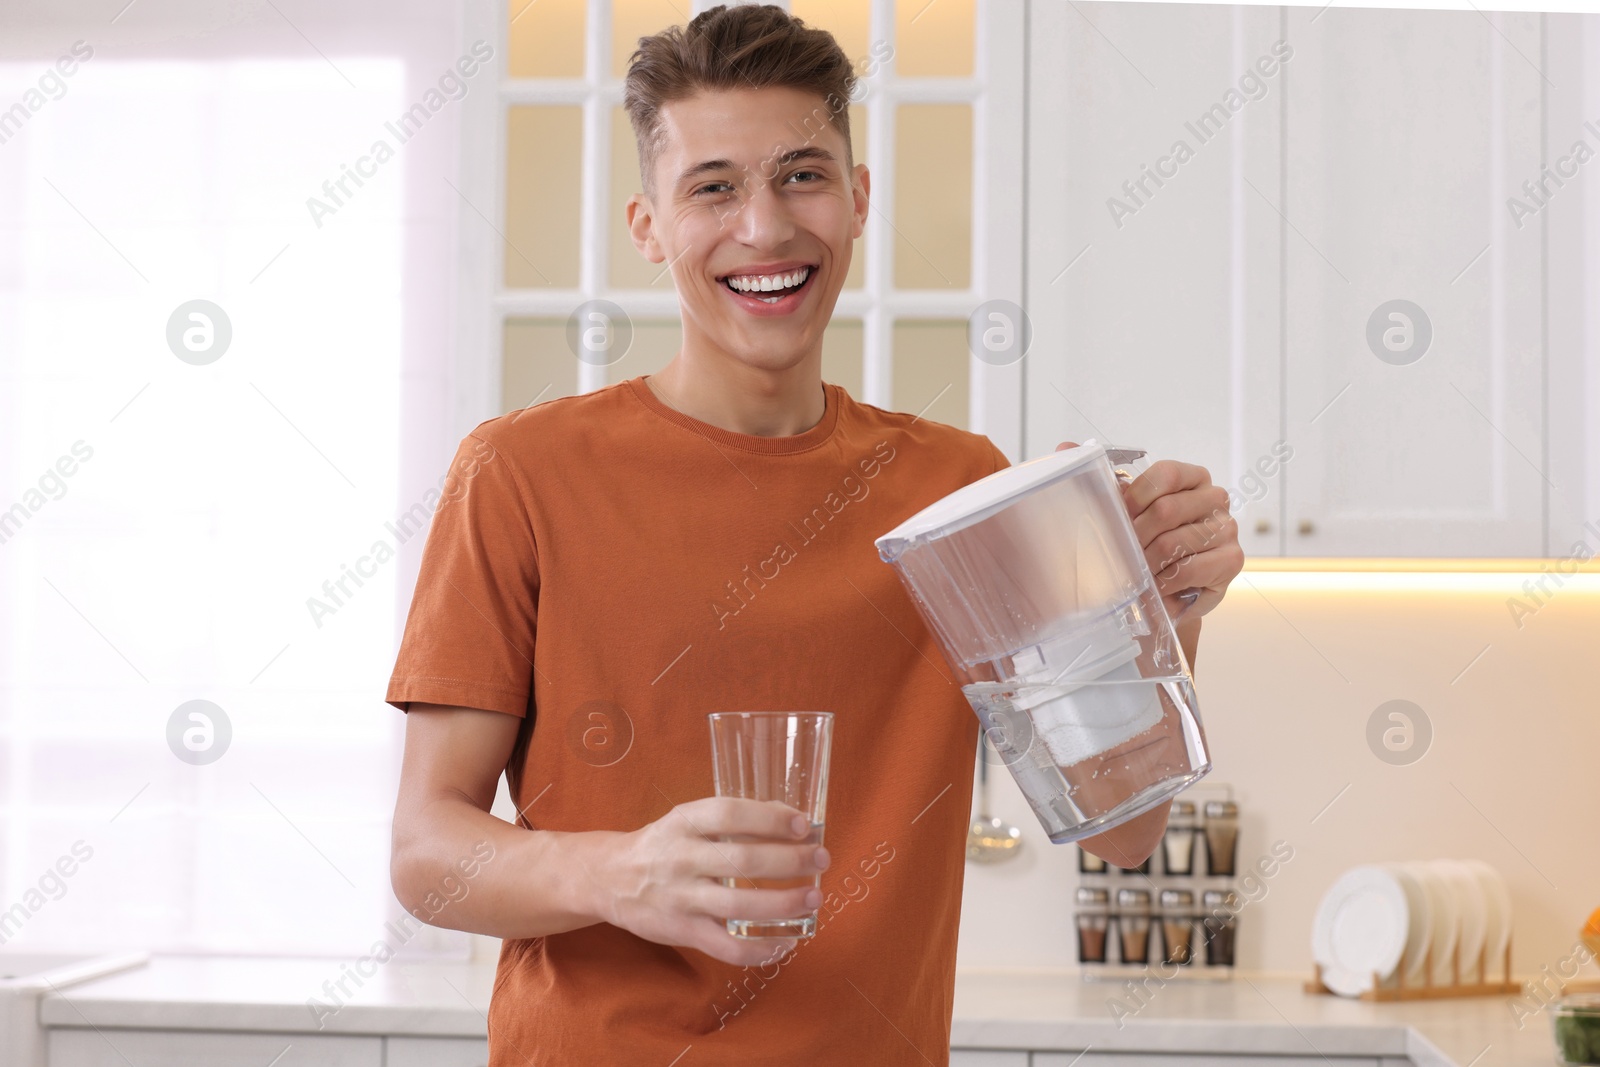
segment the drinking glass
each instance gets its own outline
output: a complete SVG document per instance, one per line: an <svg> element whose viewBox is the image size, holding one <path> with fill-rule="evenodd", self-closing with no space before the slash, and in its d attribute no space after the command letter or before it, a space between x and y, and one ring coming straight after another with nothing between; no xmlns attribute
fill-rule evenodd
<svg viewBox="0 0 1600 1067"><path fill-rule="evenodd" d="M720 712L709 715L716 796L783 802L806 816L812 829L803 842L821 846L823 841L833 714L828 712ZM816 910L807 915L780 919L742 919L728 916L726 923L729 933L742 938L805 938L816 933ZM725 886L743 888L791 888L804 885L820 887L820 872L808 876L786 879L737 877L721 879ZM770 841L766 838L731 836L725 841Z"/></svg>

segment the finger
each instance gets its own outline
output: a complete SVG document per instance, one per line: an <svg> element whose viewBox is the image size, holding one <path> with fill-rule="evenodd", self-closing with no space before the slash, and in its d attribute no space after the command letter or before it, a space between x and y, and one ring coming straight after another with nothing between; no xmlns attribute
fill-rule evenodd
<svg viewBox="0 0 1600 1067"><path fill-rule="evenodd" d="M1161 536L1189 524L1201 524L1208 530L1230 529L1231 517L1228 508L1228 492L1220 487L1205 485L1199 487L1172 492L1153 501L1133 518L1133 525L1142 547L1148 549Z"/></svg>
<svg viewBox="0 0 1600 1067"><path fill-rule="evenodd" d="M692 918L687 945L724 962L737 966L746 967L764 964L793 951L798 942L794 939L745 939L729 934L724 919L703 916Z"/></svg>
<svg viewBox="0 0 1600 1067"><path fill-rule="evenodd" d="M1146 509L1163 496L1211 484L1207 468L1171 460L1161 460L1154 463L1131 484L1124 497L1131 518L1137 519Z"/></svg>
<svg viewBox="0 0 1600 1067"><path fill-rule="evenodd" d="M784 889L750 888L731 888L707 881L696 889L689 906L695 911L705 915L746 919L785 919L809 916L821 905L822 893L815 886L805 885Z"/></svg>
<svg viewBox="0 0 1600 1067"><path fill-rule="evenodd" d="M759 801L730 797L708 797L678 805L675 809L693 829L695 833L708 838L727 836L744 836L777 840L794 840L810 832L809 819L795 808L777 801Z"/></svg>
<svg viewBox="0 0 1600 1067"><path fill-rule="evenodd" d="M1154 573L1160 573L1179 560L1217 548L1225 547L1238 541L1237 521L1225 511L1212 511L1195 520L1171 527L1157 534L1145 544L1144 551Z"/></svg>
<svg viewBox="0 0 1600 1067"><path fill-rule="evenodd" d="M1078 447L1077 443L1068 441L1069 442L1063 442L1057 445L1055 451L1063 450L1069 448Z"/></svg>
<svg viewBox="0 0 1600 1067"><path fill-rule="evenodd" d="M812 876L826 869L831 858L825 848L806 844L799 845L759 842L706 842L693 851L696 875L715 878L791 878Z"/></svg>

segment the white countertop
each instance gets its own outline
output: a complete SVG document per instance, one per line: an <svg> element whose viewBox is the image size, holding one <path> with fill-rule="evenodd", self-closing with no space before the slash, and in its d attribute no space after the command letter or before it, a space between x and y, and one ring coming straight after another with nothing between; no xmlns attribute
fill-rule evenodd
<svg viewBox="0 0 1600 1067"><path fill-rule="evenodd" d="M1136 1007L1121 982L1083 981L1071 973L959 972L951 1042L954 1048L1094 1050L1310 1056L1405 1056L1426 1067L1546 1067L1555 1060L1549 1018L1540 1014L1519 1031L1503 997L1379 1004L1305 994L1299 980L1241 975L1231 982L1176 981L1150 986L1143 1009L1118 1021L1108 1003L1115 998ZM486 1012L494 974L492 963L387 963L365 979L337 960L155 956L148 965L47 995L39 1005L44 1026L486 1037ZM307 1000L316 996L329 1006L347 999L328 990L342 978L353 995L333 1012L314 1013Z"/></svg>

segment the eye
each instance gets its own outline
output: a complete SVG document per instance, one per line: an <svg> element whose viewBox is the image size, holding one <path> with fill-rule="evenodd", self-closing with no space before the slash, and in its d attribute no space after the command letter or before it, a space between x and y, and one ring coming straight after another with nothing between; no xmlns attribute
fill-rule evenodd
<svg viewBox="0 0 1600 1067"><path fill-rule="evenodd" d="M713 182L696 189L693 195L699 196L720 190L732 188L731 184L726 182Z"/></svg>
<svg viewBox="0 0 1600 1067"><path fill-rule="evenodd" d="M808 170L803 170L790 175L790 181L797 178L808 177L818 181L825 180L825 176L819 172ZM802 182L802 184L807 183L811 182Z"/></svg>

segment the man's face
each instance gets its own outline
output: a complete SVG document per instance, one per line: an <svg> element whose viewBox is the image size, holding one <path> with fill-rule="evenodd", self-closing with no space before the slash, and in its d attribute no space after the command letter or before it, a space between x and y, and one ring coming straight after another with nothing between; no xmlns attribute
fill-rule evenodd
<svg viewBox="0 0 1600 1067"><path fill-rule="evenodd" d="M705 346L745 364L769 370L788 369L820 349L822 336L850 264L854 239L863 232L870 181L864 164L847 171L845 140L829 120L828 104L820 97L786 87L703 92L660 109L664 139L654 167L655 195L634 194L627 206L628 223L636 246L652 262L669 262L683 312L686 344Z"/></svg>

